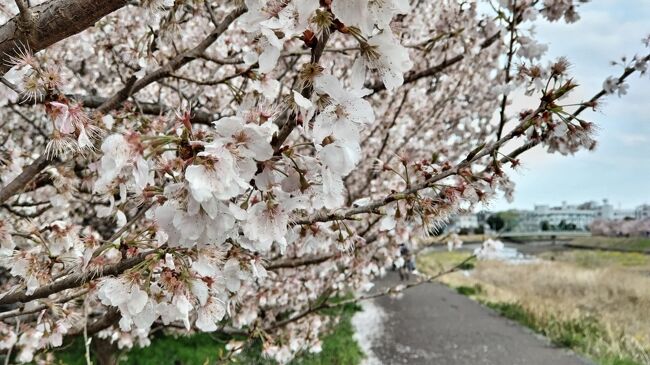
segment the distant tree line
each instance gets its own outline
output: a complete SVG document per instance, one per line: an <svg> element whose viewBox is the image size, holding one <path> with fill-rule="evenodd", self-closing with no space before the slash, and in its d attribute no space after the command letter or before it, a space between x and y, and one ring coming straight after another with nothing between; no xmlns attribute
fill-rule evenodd
<svg viewBox="0 0 650 365"><path fill-rule="evenodd" d="M492 230L499 232L502 231L510 231L514 229L517 225L519 221L519 213L515 211L506 211L502 212L499 212L491 215L487 218L486 222Z"/></svg>

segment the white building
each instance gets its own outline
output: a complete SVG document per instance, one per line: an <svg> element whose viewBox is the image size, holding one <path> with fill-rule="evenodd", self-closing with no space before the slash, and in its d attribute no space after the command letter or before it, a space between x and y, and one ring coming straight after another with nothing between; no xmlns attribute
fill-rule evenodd
<svg viewBox="0 0 650 365"><path fill-rule="evenodd" d="M639 220L643 219L650 218L650 206L649 204L645 204L636 208L634 214L635 219Z"/></svg>
<svg viewBox="0 0 650 365"><path fill-rule="evenodd" d="M455 220L455 226L459 228L464 228L471 229L478 228L479 226L477 215L472 213L467 214L459 215L458 215Z"/></svg>
<svg viewBox="0 0 650 365"><path fill-rule="evenodd" d="M560 206L552 207L548 205L536 205L533 211L525 211L521 212L518 230L525 231L534 231L541 230L543 225L548 225L549 229L556 228L562 225L570 227L574 225L576 230L588 230L590 225L595 219L618 220L633 219L639 212L639 208L630 210L628 209L616 209L605 199L601 205L594 201L576 205L570 205L565 202ZM650 206L649 206L646 214L650 214Z"/></svg>
<svg viewBox="0 0 650 365"><path fill-rule="evenodd" d="M477 215L474 213L465 213L463 214L459 214L450 219L450 222L448 226L448 230L456 231L462 229L474 229L479 228L479 223Z"/></svg>
<svg viewBox="0 0 650 365"><path fill-rule="evenodd" d="M583 229L589 225L599 213L597 211L589 209L582 209L576 206L564 204L560 207L551 207L544 205L536 206L534 212L534 217L539 223L538 227L541 227L542 222L546 222L550 225L554 226L558 226L562 224L569 225L573 224L578 229Z"/></svg>

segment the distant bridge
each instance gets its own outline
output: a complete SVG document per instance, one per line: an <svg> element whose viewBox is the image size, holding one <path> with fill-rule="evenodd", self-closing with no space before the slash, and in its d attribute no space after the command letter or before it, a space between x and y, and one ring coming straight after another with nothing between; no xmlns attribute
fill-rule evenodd
<svg viewBox="0 0 650 365"><path fill-rule="evenodd" d="M533 231L531 232L506 232L498 233L498 238L510 238L514 239L519 238L548 238L552 239L561 238L589 237L590 237L591 233L587 231Z"/></svg>

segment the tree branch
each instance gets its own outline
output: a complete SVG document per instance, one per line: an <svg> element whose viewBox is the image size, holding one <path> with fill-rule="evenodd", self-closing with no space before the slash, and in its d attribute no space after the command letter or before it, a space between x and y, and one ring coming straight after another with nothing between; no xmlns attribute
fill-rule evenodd
<svg viewBox="0 0 650 365"><path fill-rule="evenodd" d="M514 55L514 47L516 39L516 6L513 5L513 9L512 20L510 21L509 28L510 33L508 54L507 55L507 61L505 67L505 84L509 84L511 80L511 73L512 63ZM508 97L508 93L504 92L501 102L500 109L500 118L499 125L496 138L500 139L502 135L504 126L505 126L507 119L506 113Z"/></svg>
<svg viewBox="0 0 650 365"><path fill-rule="evenodd" d="M275 270L285 268L293 268L318 264L325 262L337 256L337 254L325 254L323 255L315 255L306 257L285 259L281 259L270 262L265 268L268 270Z"/></svg>
<svg viewBox="0 0 650 365"><path fill-rule="evenodd" d="M50 161L46 155L41 155L36 160L26 167L23 170L20 175L15 178L8 184L0 190L0 204L4 203L7 199L23 190L32 180L39 173L49 165Z"/></svg>
<svg viewBox="0 0 650 365"><path fill-rule="evenodd" d="M297 115L292 115L280 129L277 134L273 139L271 143L277 154L277 152L296 126L297 124ZM329 37L326 32L318 42L315 48L312 49L312 53L311 62L315 64L319 62L328 41ZM308 86L303 89L301 93L305 98L309 99L313 92L313 86Z"/></svg>
<svg viewBox="0 0 650 365"><path fill-rule="evenodd" d="M84 107L96 109L100 107L103 104L107 102L108 98L99 96L68 95L68 97L82 103ZM158 116L169 112L174 110L166 106L153 103L148 103L138 102L138 111L144 114L151 115L156 115ZM194 124L199 124L210 125L214 120L213 114L206 111L193 111L190 121Z"/></svg>
<svg viewBox="0 0 650 365"><path fill-rule="evenodd" d="M98 278L114 275L115 276L119 275L144 261L150 255L158 250L149 250L115 264L107 266L99 271L94 271L74 274L37 289L32 293L28 295L25 290L16 291L8 293L0 299L0 305L17 303L18 302L25 303L35 299L45 298L52 294L58 293L62 291L80 286Z"/></svg>
<svg viewBox="0 0 650 365"><path fill-rule="evenodd" d="M438 64L429 68L419 71L412 71L406 74L404 78L404 82L402 86L415 82L423 78L430 77L459 62L465 58L465 54L459 54L449 59L446 59ZM498 40L501 33L497 31L497 33L485 40L481 45L481 49L486 49ZM385 85L381 82L365 85L374 92L369 95L385 90Z"/></svg>
<svg viewBox="0 0 650 365"><path fill-rule="evenodd" d="M406 199L421 190L429 188L437 182L450 176L456 175L461 170L469 166L481 158L491 153L510 140L517 136L518 128L515 129L499 140L484 148L470 158L464 160L452 168L442 172L416 185L414 185L400 192L390 194L383 199L377 200L363 206L354 208L342 209L335 212L328 212L316 214L310 217L296 220L294 224L299 225L312 224L318 222L324 222L353 219L355 215L371 213L379 213L379 208L397 201ZM546 109L546 102L542 101L539 107L520 122L520 127L525 125L540 113Z"/></svg>
<svg viewBox="0 0 650 365"><path fill-rule="evenodd" d="M234 21L246 11L246 7L239 7L228 14L208 37L207 37L197 46L176 56L165 65L137 80L131 85L127 85L98 107L99 112L104 113L116 108L120 104L133 94L141 90L147 86L171 75L175 71L179 69L188 63L202 56L207 48L215 42L228 28Z"/></svg>
<svg viewBox="0 0 650 365"><path fill-rule="evenodd" d="M23 30L27 32L31 32L34 26L34 19L30 9L27 3L23 0L14 0L20 12L20 19L22 24Z"/></svg>
<svg viewBox="0 0 650 365"><path fill-rule="evenodd" d="M73 294L57 300L53 302L45 304L40 305L34 308L28 309L24 307L19 308L6 312L0 313L0 320L5 320L3 319L14 317L37 313L45 309L50 308L54 304L62 304L80 297L89 292L85 289Z"/></svg>
<svg viewBox="0 0 650 365"><path fill-rule="evenodd" d="M0 75L4 75L9 69L11 64L10 60L26 48L33 52L37 52L48 47L57 42L80 32L93 25L100 19L114 11L126 5L127 0L105 0L99 1L77 0L52 0L29 9L23 0L18 0L17 3L22 13L0 26ZM33 26L29 30L24 27L26 14L32 17Z"/></svg>
<svg viewBox="0 0 650 365"><path fill-rule="evenodd" d="M568 122L575 120L578 116L588 108L595 105L603 97L607 95L606 91L603 89L586 102L583 102L581 106L569 116L566 120ZM506 163L515 159L523 153L533 148L539 144L542 140L533 140L526 143L512 151L508 155L501 158L500 163ZM630 76L637 71L634 67L627 67L624 71L618 78L618 84L622 83ZM646 62L650 62L650 53L642 59Z"/></svg>

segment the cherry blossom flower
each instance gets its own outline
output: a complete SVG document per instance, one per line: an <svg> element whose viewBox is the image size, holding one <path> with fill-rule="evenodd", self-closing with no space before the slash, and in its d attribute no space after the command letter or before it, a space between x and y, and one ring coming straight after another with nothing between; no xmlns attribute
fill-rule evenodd
<svg viewBox="0 0 650 365"><path fill-rule="evenodd" d="M48 104L52 109L52 116L54 120L54 126L62 133L66 134L70 134L75 131L75 127L72 122L69 112L69 108L67 104L56 102L51 102Z"/></svg>
<svg viewBox="0 0 650 365"><path fill-rule="evenodd" d="M253 65L257 62L259 65L259 72L263 74L271 72L275 68L283 48L283 44L282 40L278 38L274 31L265 27L261 27L261 37L258 41L257 51L247 53L244 57L245 62L249 65Z"/></svg>
<svg viewBox="0 0 650 365"><path fill-rule="evenodd" d="M278 95L280 88L280 82L266 75L262 75L258 80L254 80L252 83L253 88L268 98L272 98Z"/></svg>
<svg viewBox="0 0 650 365"><path fill-rule="evenodd" d="M374 24L381 29L387 29L394 15L408 12L409 8L409 4L407 0L386 0L379 1L357 0L334 0L332 3L332 11L336 17L348 26L355 26L359 27L363 34L368 35L372 33Z"/></svg>
<svg viewBox="0 0 650 365"><path fill-rule="evenodd" d="M603 90L609 94L618 93L619 98L623 95L627 94L628 85L622 82L619 82L618 78L610 76L604 81L603 86Z"/></svg>
<svg viewBox="0 0 650 365"><path fill-rule="evenodd" d="M217 133L224 137L220 140L225 147L232 146L236 148L238 156L250 158L260 161L264 161L270 159L274 153L270 143L272 135L278 129L273 123L265 122L262 126L246 123L240 117L226 117L214 123ZM213 151L213 145L206 145L206 151ZM219 145L215 150L219 152Z"/></svg>
<svg viewBox="0 0 650 365"><path fill-rule="evenodd" d="M360 89L365 79L365 72L364 67L372 70L376 70L380 75L387 90L393 90L402 85L404 81L403 75L413 67L413 63L410 59L409 53L400 43L395 37L390 30L385 30L369 38L367 44L361 45L361 53L362 57L357 59L352 69L353 76L353 84Z"/></svg>
<svg viewBox="0 0 650 365"><path fill-rule="evenodd" d="M482 243L481 247L479 247L474 250L474 254L480 259L490 259L498 256L500 251L505 247L501 241L497 240L488 239Z"/></svg>
<svg viewBox="0 0 650 365"><path fill-rule="evenodd" d="M130 160L132 152L129 144L122 134L112 134L105 139L101 146L101 150L103 153L98 171L99 177L95 183L94 190L101 192L105 191L110 183L118 176Z"/></svg>
<svg viewBox="0 0 650 365"><path fill-rule="evenodd" d="M313 13L320 6L318 2L310 0L295 0L288 3L277 15L277 17L273 17L261 23L262 26L282 31L284 33L290 36L300 34L309 27L309 21Z"/></svg>
<svg viewBox="0 0 650 365"><path fill-rule="evenodd" d="M217 323L221 321L224 317L226 313L225 307L214 298L208 298L206 303L201 306L197 311L197 318L195 324L197 328L204 332L212 332L218 329Z"/></svg>
<svg viewBox="0 0 650 365"><path fill-rule="evenodd" d="M277 242L282 247L286 247L287 243L285 237L289 220L288 210L276 202L261 202L252 206L247 213L248 218L242 228L246 237L252 241L257 251L262 252L268 252L273 242Z"/></svg>
<svg viewBox="0 0 650 365"><path fill-rule="evenodd" d="M357 91L348 91L343 89L339 81L331 75L323 75L316 79L314 85L315 90L319 93L328 95L332 99L332 103L325 108L317 117L314 126L313 137L315 142L321 144L324 139L331 135L337 140L344 140L353 143L358 143L359 135L359 129L363 126L373 123L375 119L374 113L369 103L361 98L363 94Z"/></svg>
<svg viewBox="0 0 650 365"><path fill-rule="evenodd" d="M241 193L246 188L248 183L239 177L236 164L233 156L224 145L218 142L215 142L206 147L206 152L201 152L198 157L206 157L205 162L200 165L193 165L188 167L185 172L185 178L188 183L188 188L194 199L200 203L214 199L218 199L223 200L231 198Z"/></svg>

